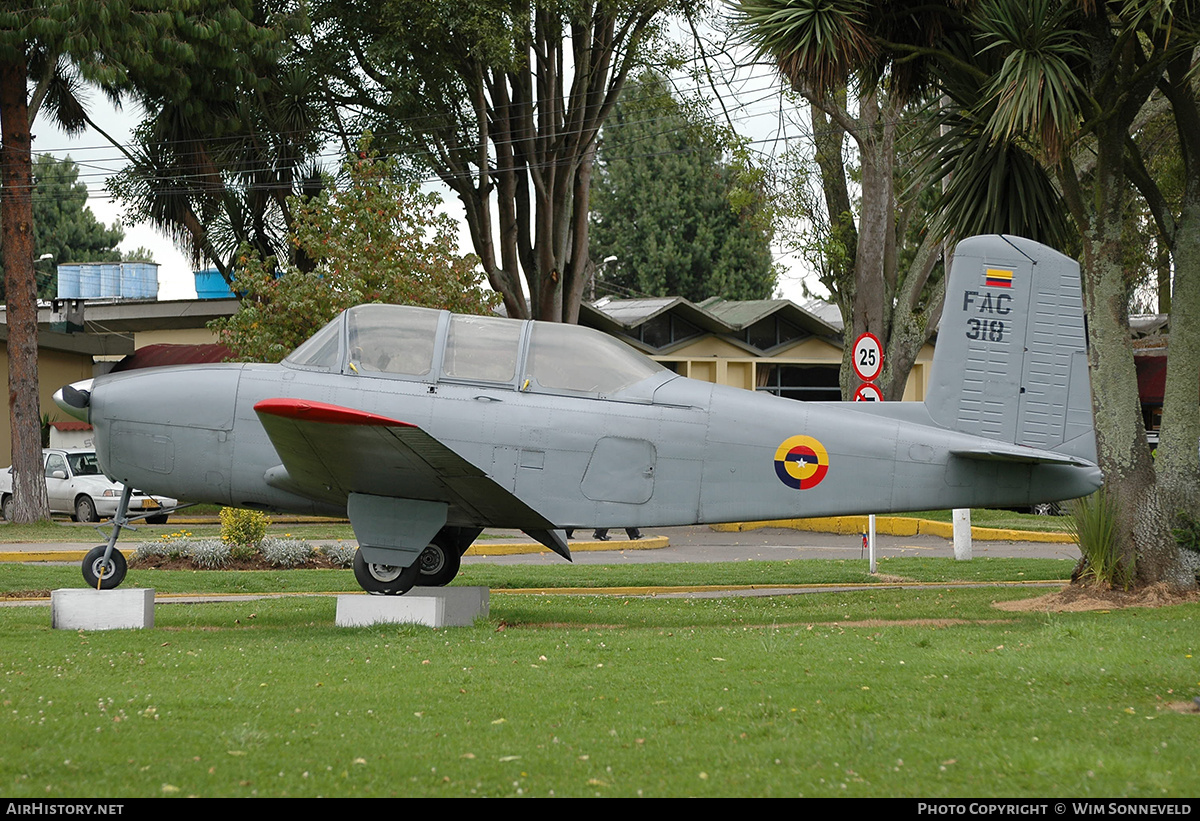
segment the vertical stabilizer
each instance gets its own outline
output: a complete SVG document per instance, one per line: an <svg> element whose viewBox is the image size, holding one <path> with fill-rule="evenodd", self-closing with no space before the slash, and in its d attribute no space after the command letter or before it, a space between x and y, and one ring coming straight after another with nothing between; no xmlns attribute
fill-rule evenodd
<svg viewBox="0 0 1200 821"><path fill-rule="evenodd" d="M957 245L946 290L945 304L939 328L926 406L934 420L943 426L974 435L1042 449L1058 451L1095 461L1095 449L1079 264L1049 247L1015 236L986 235L968 238Z"/></svg>

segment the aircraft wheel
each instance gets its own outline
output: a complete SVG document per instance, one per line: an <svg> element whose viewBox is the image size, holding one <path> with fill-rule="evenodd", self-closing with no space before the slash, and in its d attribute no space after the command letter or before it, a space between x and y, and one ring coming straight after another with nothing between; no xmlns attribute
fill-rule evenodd
<svg viewBox="0 0 1200 821"><path fill-rule="evenodd" d="M420 565L419 561L406 568L390 565L370 563L364 560L361 550L355 553L354 566L355 579L365 591L377 595L402 595L410 590L416 583L420 574Z"/></svg>
<svg viewBox="0 0 1200 821"><path fill-rule="evenodd" d="M0 513L5 521L12 521L15 510L15 502L13 496L10 494L5 496L0 504Z"/></svg>
<svg viewBox="0 0 1200 821"><path fill-rule="evenodd" d="M87 552L82 564L82 576L89 587L106 590L113 589L120 585L127 573L127 566L126 559L120 551L114 549L106 565L103 558L107 545L100 545Z"/></svg>
<svg viewBox="0 0 1200 821"><path fill-rule="evenodd" d="M1049 502L1037 504L1032 507L1030 512L1036 515L1060 515L1060 507L1058 503Z"/></svg>
<svg viewBox="0 0 1200 821"><path fill-rule="evenodd" d="M75 504L75 515L77 520L81 522L90 523L98 522L99 520L94 503L90 497L84 495L77 498Z"/></svg>
<svg viewBox="0 0 1200 821"><path fill-rule="evenodd" d="M417 563L420 569L418 583L424 586L444 586L454 579L459 571L461 563L461 554L453 547L434 541L427 546L418 557Z"/></svg>

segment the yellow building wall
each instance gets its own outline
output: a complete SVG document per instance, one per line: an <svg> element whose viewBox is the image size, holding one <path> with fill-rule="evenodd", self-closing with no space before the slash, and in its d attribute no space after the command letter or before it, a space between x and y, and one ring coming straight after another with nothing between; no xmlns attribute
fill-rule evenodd
<svg viewBox="0 0 1200 821"><path fill-rule="evenodd" d="M840 366L842 358L842 349L821 339L809 338L791 347L777 351L768 358L779 361L796 362L807 364L836 364Z"/></svg>
<svg viewBox="0 0 1200 821"><path fill-rule="evenodd" d="M38 356L39 394L40 415L49 414L51 422L69 419L53 402L53 394L64 385L93 377L92 356L84 354L74 354L40 349ZM0 414L0 466L8 467L12 462L12 430L10 413ZM0 361L7 381L9 365L7 348L0 348Z"/></svg>
<svg viewBox="0 0 1200 821"><path fill-rule="evenodd" d="M715 336L706 336L673 350L668 358L676 360L684 360L698 358L710 358L714 357L733 358L753 356L745 349Z"/></svg>
<svg viewBox="0 0 1200 821"><path fill-rule="evenodd" d="M921 350L908 378L903 397L903 401L923 401L928 394L929 384L929 375L933 358L934 347L927 343Z"/></svg>
<svg viewBox="0 0 1200 821"><path fill-rule="evenodd" d="M770 356L754 356L745 349L717 337L710 336L679 348L666 355L652 357L657 360L671 365L676 372L692 378L752 390L756 387L756 370L775 364L820 365L841 365L842 349L822 339L809 338L789 348L779 350ZM927 343L919 354L907 381L903 397L903 401L923 401L928 392L929 372L933 356L933 346Z"/></svg>

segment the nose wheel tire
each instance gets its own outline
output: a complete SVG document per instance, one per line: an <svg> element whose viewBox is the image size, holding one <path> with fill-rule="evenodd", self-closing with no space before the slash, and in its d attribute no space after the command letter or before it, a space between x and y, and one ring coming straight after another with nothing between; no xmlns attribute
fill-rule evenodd
<svg viewBox="0 0 1200 821"><path fill-rule="evenodd" d="M105 590L113 589L120 585L127 573L127 566L126 559L120 551L114 549L107 563L103 560L107 545L100 545L87 552L82 564L82 575L89 588Z"/></svg>
<svg viewBox="0 0 1200 821"><path fill-rule="evenodd" d="M356 580L365 591L378 595L402 595L412 589L420 575L420 561L415 562L407 568L367 562L360 551L356 552L353 567Z"/></svg>

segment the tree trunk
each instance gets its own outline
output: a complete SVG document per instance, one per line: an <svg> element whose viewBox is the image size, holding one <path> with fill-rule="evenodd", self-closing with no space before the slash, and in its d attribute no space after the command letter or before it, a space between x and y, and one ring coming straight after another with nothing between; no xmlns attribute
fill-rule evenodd
<svg viewBox="0 0 1200 821"><path fill-rule="evenodd" d="M31 139L27 99L27 66L23 59L0 64L0 186L0 223L3 229L0 235L5 263L6 304L8 333L9 391L13 467L14 521L26 523L48 518L49 514L41 447L38 368L37 292L33 260Z"/></svg>
<svg viewBox="0 0 1200 821"><path fill-rule="evenodd" d="M1116 538L1126 561L1135 564L1135 582L1139 587L1162 581L1177 587L1195 587L1195 579L1183 565L1155 479L1155 471L1146 440L1139 399L1128 318L1128 282L1123 268L1122 223L1127 187L1121 170L1124 141L1120 128L1098 134L1092 198L1095 211L1085 223L1083 254L1084 299L1088 328L1094 414L1099 458L1106 486L1116 506ZM1070 180L1068 187L1078 191L1077 181Z"/></svg>
<svg viewBox="0 0 1200 821"><path fill-rule="evenodd" d="M1174 524L1181 513L1195 520L1200 514L1200 458L1197 447L1200 436L1200 108L1192 88L1190 59L1180 58L1170 67L1168 91L1180 144L1186 177L1180 212L1170 239L1170 255L1174 263L1175 276L1170 301L1170 338L1161 430L1156 469L1168 515Z"/></svg>
<svg viewBox="0 0 1200 821"><path fill-rule="evenodd" d="M901 114L892 99L870 95L859 100L859 118L851 118L846 108L844 90L825 98L801 89L810 103L817 164L820 171L833 248L827 283L843 315L843 359L839 378L843 399L850 400L860 384L851 361L854 342L860 334L870 331L879 339L884 351L884 367L877 383L886 401L902 400L907 380L920 349L930 337L929 317L940 315L941 285L934 289L929 304L918 309L924 287L936 265L940 247L926 239L908 269L901 272L897 253L902 227L897 224L895 190L895 138ZM856 227L851 208L848 177L842 159L842 142L846 133L854 137L862 163L860 219Z"/></svg>

